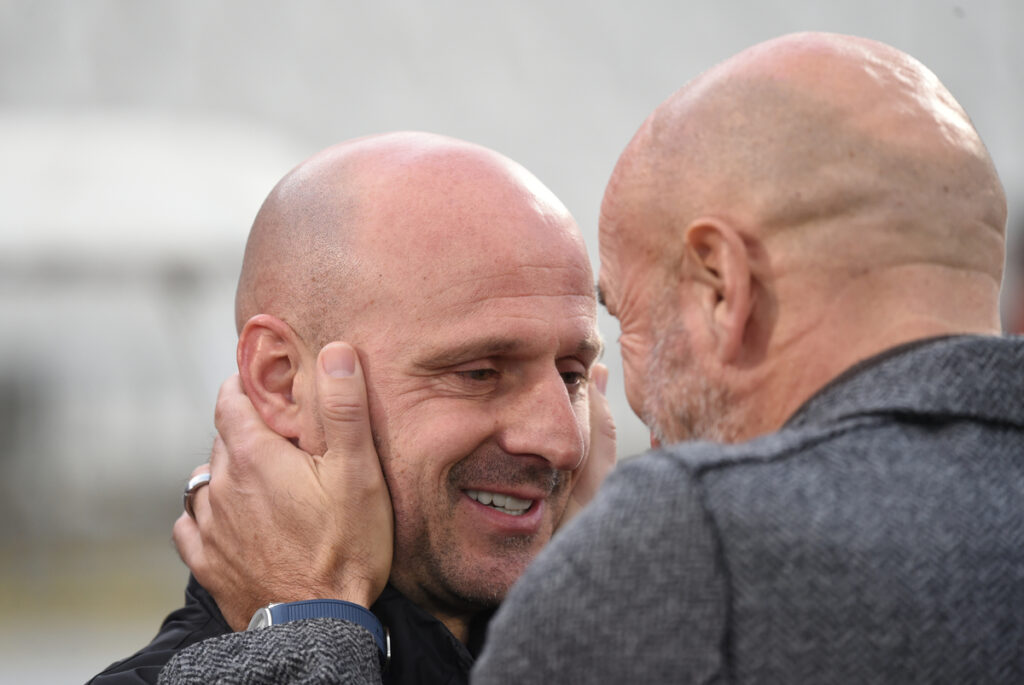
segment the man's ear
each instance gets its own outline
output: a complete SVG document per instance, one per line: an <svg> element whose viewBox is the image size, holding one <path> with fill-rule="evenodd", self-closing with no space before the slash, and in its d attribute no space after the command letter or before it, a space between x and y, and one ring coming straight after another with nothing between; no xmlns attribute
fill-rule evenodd
<svg viewBox="0 0 1024 685"><path fill-rule="evenodd" d="M701 218L687 226L684 238L688 277L707 286L700 302L703 313L713 335L719 359L724 363L732 362L740 355L751 312L752 291L749 253L741 234L727 223L714 218Z"/></svg>
<svg viewBox="0 0 1024 685"><path fill-rule="evenodd" d="M297 384L299 373L304 362L302 341L289 325L280 319L266 314L258 314L247 321L240 333L237 349L237 361L241 382L246 394L265 423L278 434L287 438L300 438L303 425L299 399L303 394Z"/></svg>

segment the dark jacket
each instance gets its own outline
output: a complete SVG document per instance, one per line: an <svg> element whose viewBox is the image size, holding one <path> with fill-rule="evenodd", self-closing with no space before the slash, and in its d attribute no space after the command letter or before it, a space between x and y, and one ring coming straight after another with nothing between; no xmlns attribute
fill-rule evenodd
<svg viewBox="0 0 1024 685"><path fill-rule="evenodd" d="M428 683L447 684L467 683L469 671L482 644L490 611L471 627L471 640L468 648L453 636L443 624L389 585L371 609L390 633L392 659L383 677L384 684ZM89 682L96 685L155 684L162 668L177 653L189 646L210 638L232 633L210 594L191 576L185 593L186 605L170 614L151 643L132 656L113 664Z"/></svg>

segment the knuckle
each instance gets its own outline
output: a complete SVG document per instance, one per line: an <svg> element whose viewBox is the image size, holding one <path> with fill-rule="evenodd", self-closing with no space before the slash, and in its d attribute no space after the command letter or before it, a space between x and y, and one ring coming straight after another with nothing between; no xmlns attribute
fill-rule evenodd
<svg viewBox="0 0 1024 685"><path fill-rule="evenodd" d="M366 416L366 410L364 404L357 400L341 397L330 397L325 399L322 409L324 416L335 422L357 423L365 420Z"/></svg>
<svg viewBox="0 0 1024 685"><path fill-rule="evenodd" d="M190 477L194 477L203 473L209 472L210 468L209 463L205 463L195 467L192 471Z"/></svg>

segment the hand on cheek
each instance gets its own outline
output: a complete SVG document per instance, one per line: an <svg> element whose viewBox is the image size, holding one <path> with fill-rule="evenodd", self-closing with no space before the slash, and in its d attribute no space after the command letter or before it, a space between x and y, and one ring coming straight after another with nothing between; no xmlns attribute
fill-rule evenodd
<svg viewBox="0 0 1024 685"><path fill-rule="evenodd" d="M381 592L389 576L393 543L392 506L372 441L363 375L355 350L343 343L331 343L321 351L317 366L317 390L327 449L323 456L309 455L269 429L244 394L237 375L223 384L217 404L216 423L219 432L210 458L211 481L193 497L194 520L184 513L174 525L174 538L179 552L199 582L211 592L232 629L244 629L256 609L269 603L316 599L342 599L369 607Z"/></svg>

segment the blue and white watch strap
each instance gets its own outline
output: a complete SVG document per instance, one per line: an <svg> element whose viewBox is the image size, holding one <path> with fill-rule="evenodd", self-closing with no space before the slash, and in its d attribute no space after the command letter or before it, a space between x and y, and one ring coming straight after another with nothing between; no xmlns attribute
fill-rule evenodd
<svg viewBox="0 0 1024 685"><path fill-rule="evenodd" d="M381 653L382 663L386 663L390 656L389 638L379 619L371 612L361 605L340 600L331 600L323 599L271 604L257 612L249 628L264 627L299 620L319 618L337 618L355 623L367 629L373 636Z"/></svg>

